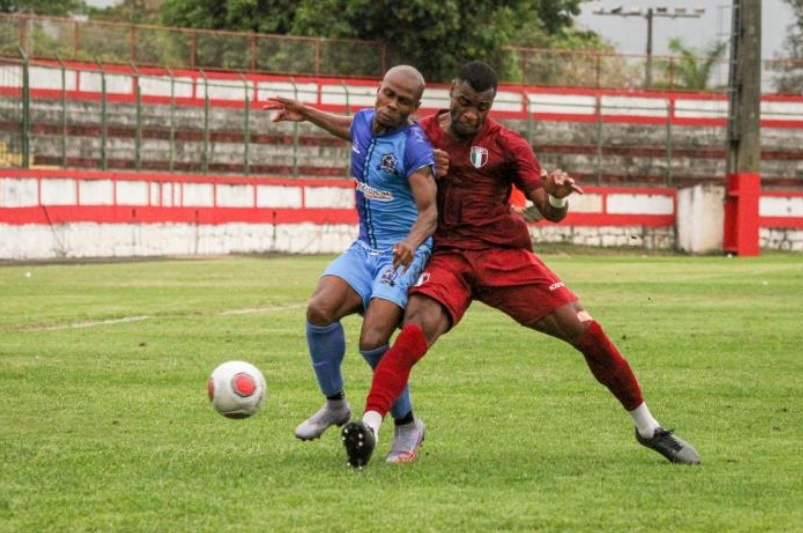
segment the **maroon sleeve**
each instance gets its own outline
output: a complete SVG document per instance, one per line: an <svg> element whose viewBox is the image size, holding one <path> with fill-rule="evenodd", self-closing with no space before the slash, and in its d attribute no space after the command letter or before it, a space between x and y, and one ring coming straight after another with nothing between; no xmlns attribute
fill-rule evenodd
<svg viewBox="0 0 803 533"><path fill-rule="evenodd" d="M516 170L515 176L513 176L513 181L515 185L529 196L532 191L542 186L541 173L541 166L528 142L524 138L512 131L505 130L504 139Z"/></svg>

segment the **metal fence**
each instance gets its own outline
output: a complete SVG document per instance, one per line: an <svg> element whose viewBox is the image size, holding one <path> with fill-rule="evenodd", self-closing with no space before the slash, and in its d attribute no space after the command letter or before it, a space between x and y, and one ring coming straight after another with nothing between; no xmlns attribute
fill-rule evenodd
<svg viewBox="0 0 803 533"><path fill-rule="evenodd" d="M19 60L0 60L0 168L70 168L178 172L206 174L338 177L349 176L349 151L345 143L308 124L272 122L260 104L268 95L279 94L318 104L327 102L334 111L348 112L373 104L376 85L358 80L299 81L291 77L231 75L165 69L80 65L30 60L23 55ZM494 113L531 142L545 166L565 168L595 184L661 185L675 186L693 179L723 179L724 161L726 101L723 96L563 89L528 89L508 85L500 87ZM769 123L762 131L763 177L798 183L803 179L803 98L776 98L762 103L762 120ZM448 106L448 87L435 85L427 88L424 107L427 111Z"/></svg>
<svg viewBox="0 0 803 533"><path fill-rule="evenodd" d="M271 72L292 75L355 77L379 77L386 69L387 46L379 41L347 40L173 28L25 15L0 15L0 56L15 57L21 47L29 57L110 63L132 63L142 66L165 66L173 68L207 69L258 72Z"/></svg>
<svg viewBox="0 0 803 533"><path fill-rule="evenodd" d="M0 60L0 168L84 168L251 175L256 174L343 176L347 174L349 151L342 149L345 144L306 124L288 123L272 124L268 114L255 99L255 82L244 77L231 79L211 79L202 71L194 78L176 75L169 69L158 74L149 74L132 65L125 73L102 66L77 68L61 63L32 61L24 57L18 60ZM289 78L279 83L285 95L310 101L317 99L317 92ZM312 145L317 149L302 161L299 155Z"/></svg>
<svg viewBox="0 0 803 533"><path fill-rule="evenodd" d="M395 54L391 46L381 41L362 41L200 30L23 15L0 15L0 56L16 57L19 47L32 59L55 59L168 67L292 75L325 76L379 79L386 70ZM702 88L689 86L676 57L629 55L568 50L548 50L511 47L509 51L518 71L505 82L551 86L667 90L698 90ZM769 93L778 85L777 77L791 71L803 73L803 61L775 59L764 63L762 71L762 87ZM714 65L706 90L724 91L728 80L727 57ZM706 58L696 58L701 65Z"/></svg>

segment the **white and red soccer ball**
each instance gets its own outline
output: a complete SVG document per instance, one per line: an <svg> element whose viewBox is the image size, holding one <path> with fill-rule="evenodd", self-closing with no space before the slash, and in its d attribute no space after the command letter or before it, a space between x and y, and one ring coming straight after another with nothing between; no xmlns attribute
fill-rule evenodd
<svg viewBox="0 0 803 533"><path fill-rule="evenodd" d="M230 361L223 363L213 370L208 381L208 395L211 403L216 411L227 418L238 419L248 418L258 412L264 404L267 390L265 378L259 369L252 364L244 361Z"/></svg>

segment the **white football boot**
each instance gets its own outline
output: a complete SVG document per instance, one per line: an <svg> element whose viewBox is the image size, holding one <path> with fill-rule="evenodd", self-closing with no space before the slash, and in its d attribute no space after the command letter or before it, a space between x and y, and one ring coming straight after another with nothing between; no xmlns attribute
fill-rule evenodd
<svg viewBox="0 0 803 533"><path fill-rule="evenodd" d="M342 426L350 420L351 416L351 411L350 406L347 400L327 400L323 407L310 417L296 427L294 433L296 438L306 441L320 438L327 429L333 425Z"/></svg>

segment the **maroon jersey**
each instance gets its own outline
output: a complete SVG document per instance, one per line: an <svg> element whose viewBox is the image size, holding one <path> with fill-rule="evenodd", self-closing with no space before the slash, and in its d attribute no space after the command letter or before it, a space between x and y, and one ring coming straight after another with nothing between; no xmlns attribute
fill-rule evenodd
<svg viewBox="0 0 803 533"><path fill-rule="evenodd" d="M531 251L532 245L526 223L521 216L511 209L509 201L513 184L527 194L541 186L541 168L528 143L522 137L489 118L475 137L467 142L458 142L446 134L438 124L437 116L447 111L441 111L436 115L427 116L419 122L434 147L448 152L450 157L450 169L448 174L438 180L438 225L434 235L436 248L483 249L494 247L525 248Z"/></svg>

